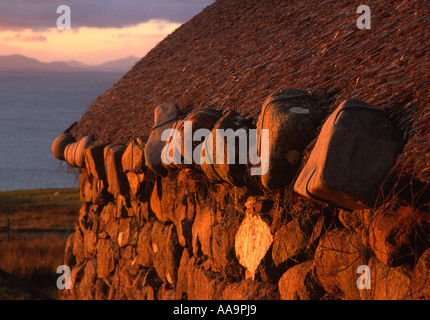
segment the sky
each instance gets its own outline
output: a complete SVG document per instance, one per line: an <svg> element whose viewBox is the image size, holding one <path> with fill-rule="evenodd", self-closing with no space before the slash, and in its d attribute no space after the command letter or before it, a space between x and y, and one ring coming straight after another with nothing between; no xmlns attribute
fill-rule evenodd
<svg viewBox="0 0 430 320"><path fill-rule="evenodd" d="M0 0L0 55L20 54L45 62L74 60L93 65L130 56L142 57L160 41L215 0ZM59 30L58 25L62 26L66 22L63 10L56 11L60 5L67 5L70 9L70 29L64 28Z"/></svg>

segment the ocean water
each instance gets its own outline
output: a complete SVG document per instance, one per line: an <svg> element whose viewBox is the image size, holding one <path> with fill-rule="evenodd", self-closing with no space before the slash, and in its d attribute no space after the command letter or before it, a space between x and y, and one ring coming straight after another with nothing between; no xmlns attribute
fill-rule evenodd
<svg viewBox="0 0 430 320"><path fill-rule="evenodd" d="M51 145L56 137L75 121L79 121L81 117L96 98L121 78L122 74L116 73L50 73L28 72L0 72L0 191L13 190L78 187L77 176L61 161L54 158L51 152Z"/></svg>

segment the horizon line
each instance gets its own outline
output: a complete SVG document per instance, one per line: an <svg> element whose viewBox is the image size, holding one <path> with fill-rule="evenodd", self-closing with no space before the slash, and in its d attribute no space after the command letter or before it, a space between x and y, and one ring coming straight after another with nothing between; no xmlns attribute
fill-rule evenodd
<svg viewBox="0 0 430 320"><path fill-rule="evenodd" d="M57 63L62 62L66 63L72 61L77 62L89 67L96 67L108 62L112 62L132 57L137 59L136 62L142 59L142 57L138 57L134 55L131 54L127 56L125 56L121 58L115 59L111 59L104 61L101 62L97 64L89 64L76 59L62 60L54 60L46 62L41 60L37 58L19 53L11 53L13 54L9 54L3 55L5 54L0 54L0 57L5 57L18 56L26 58L35 60L41 63L49 64L50 63ZM76 67L74 68L78 68L80 67Z"/></svg>

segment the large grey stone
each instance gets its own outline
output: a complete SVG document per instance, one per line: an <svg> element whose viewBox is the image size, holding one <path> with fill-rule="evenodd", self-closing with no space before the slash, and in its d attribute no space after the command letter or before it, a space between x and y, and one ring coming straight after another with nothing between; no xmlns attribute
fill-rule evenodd
<svg viewBox="0 0 430 320"><path fill-rule="evenodd" d="M294 186L294 190L304 196L335 204L341 208L352 209L363 209L373 206L379 191L396 160L397 156L402 149L402 137L399 131L387 117L384 112L369 105L357 99L348 99L339 105L339 106L325 122L319 135L316 144L309 157Z"/></svg>
<svg viewBox="0 0 430 320"><path fill-rule="evenodd" d="M161 157L162 151L167 141L161 139L162 135L165 130L173 128L175 121L180 117L180 111L176 103L164 103L157 106L154 111L154 127L152 128L150 136L145 146L145 165L157 174L161 176L167 176L168 170L163 165Z"/></svg>
<svg viewBox="0 0 430 320"><path fill-rule="evenodd" d="M183 119L176 122L174 128L175 130L166 142L169 148L165 148L162 154L163 163L167 170L171 170L178 168L183 168L195 164L193 155L195 150L210 133L217 121L221 118L222 114L218 110L207 108L194 110ZM200 129L199 133L204 133L203 129L207 130L207 134L201 136L199 140L194 141L193 137L196 131Z"/></svg>
<svg viewBox="0 0 430 320"><path fill-rule="evenodd" d="M62 133L55 139L52 145L51 150L54 157L60 160L65 160L64 153L67 146L68 145L76 141L74 139L69 133Z"/></svg>
<svg viewBox="0 0 430 320"><path fill-rule="evenodd" d="M261 152L265 153L262 158L268 158L268 171L261 176L261 181L264 187L271 189L279 189L284 187L290 183L295 176L299 167L303 151L310 142L317 134L317 129L323 119L325 113L323 110L309 94L302 90L290 88L287 88L281 91L276 91L269 95L264 102L260 116L257 125L257 147L261 157ZM263 129L268 130L269 135L268 140L262 139L261 130Z"/></svg>
<svg viewBox="0 0 430 320"><path fill-rule="evenodd" d="M77 142L76 148L74 156L74 160L77 167L82 168L86 167L85 158L85 149L87 148L93 143L94 139L92 136L85 136Z"/></svg>
<svg viewBox="0 0 430 320"><path fill-rule="evenodd" d="M248 173L248 148L243 148L243 146L248 146L248 141L249 129L252 127L250 122L235 111L230 111L221 118L220 118L213 128L211 134L205 140L201 153L201 168L209 179L214 182L226 182L234 186L239 187L245 186L246 181L246 177ZM224 158L217 157L222 151L224 155ZM228 145L235 146L232 150ZM220 133L224 131L224 136ZM230 153L231 157L228 156Z"/></svg>
<svg viewBox="0 0 430 320"><path fill-rule="evenodd" d="M91 145L91 143L95 140L90 136L85 136L77 142L73 142L67 145L65 149L64 154L65 160L73 167L85 168L85 149Z"/></svg>

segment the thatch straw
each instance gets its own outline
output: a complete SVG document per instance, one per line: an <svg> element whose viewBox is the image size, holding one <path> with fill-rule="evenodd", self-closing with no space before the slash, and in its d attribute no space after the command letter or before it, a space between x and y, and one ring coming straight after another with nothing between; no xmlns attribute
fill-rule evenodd
<svg viewBox="0 0 430 320"><path fill-rule="evenodd" d="M147 135L153 124L153 110L156 105L165 102L176 102L182 110L187 110L213 105L220 107L228 97L236 101L236 110L246 117L261 109L263 100L274 90L289 87L308 89L324 87L331 91L338 91L336 98L337 104L346 98L357 97L379 108L392 101L399 101L405 105L405 117L412 112L410 125L413 136L406 145L397 165L408 173L425 182L430 182L430 135L429 131L430 103L430 3L426 0L411 1L407 0L373 1L369 4L371 11L371 30L361 30L356 27L358 2L351 0L338 1L330 0L315 1L309 0L294 1L254 0L235 1L218 0L169 36L143 58L140 62L109 90L99 97L71 131L77 140L86 135L92 135L98 140L127 143L135 136Z"/></svg>

